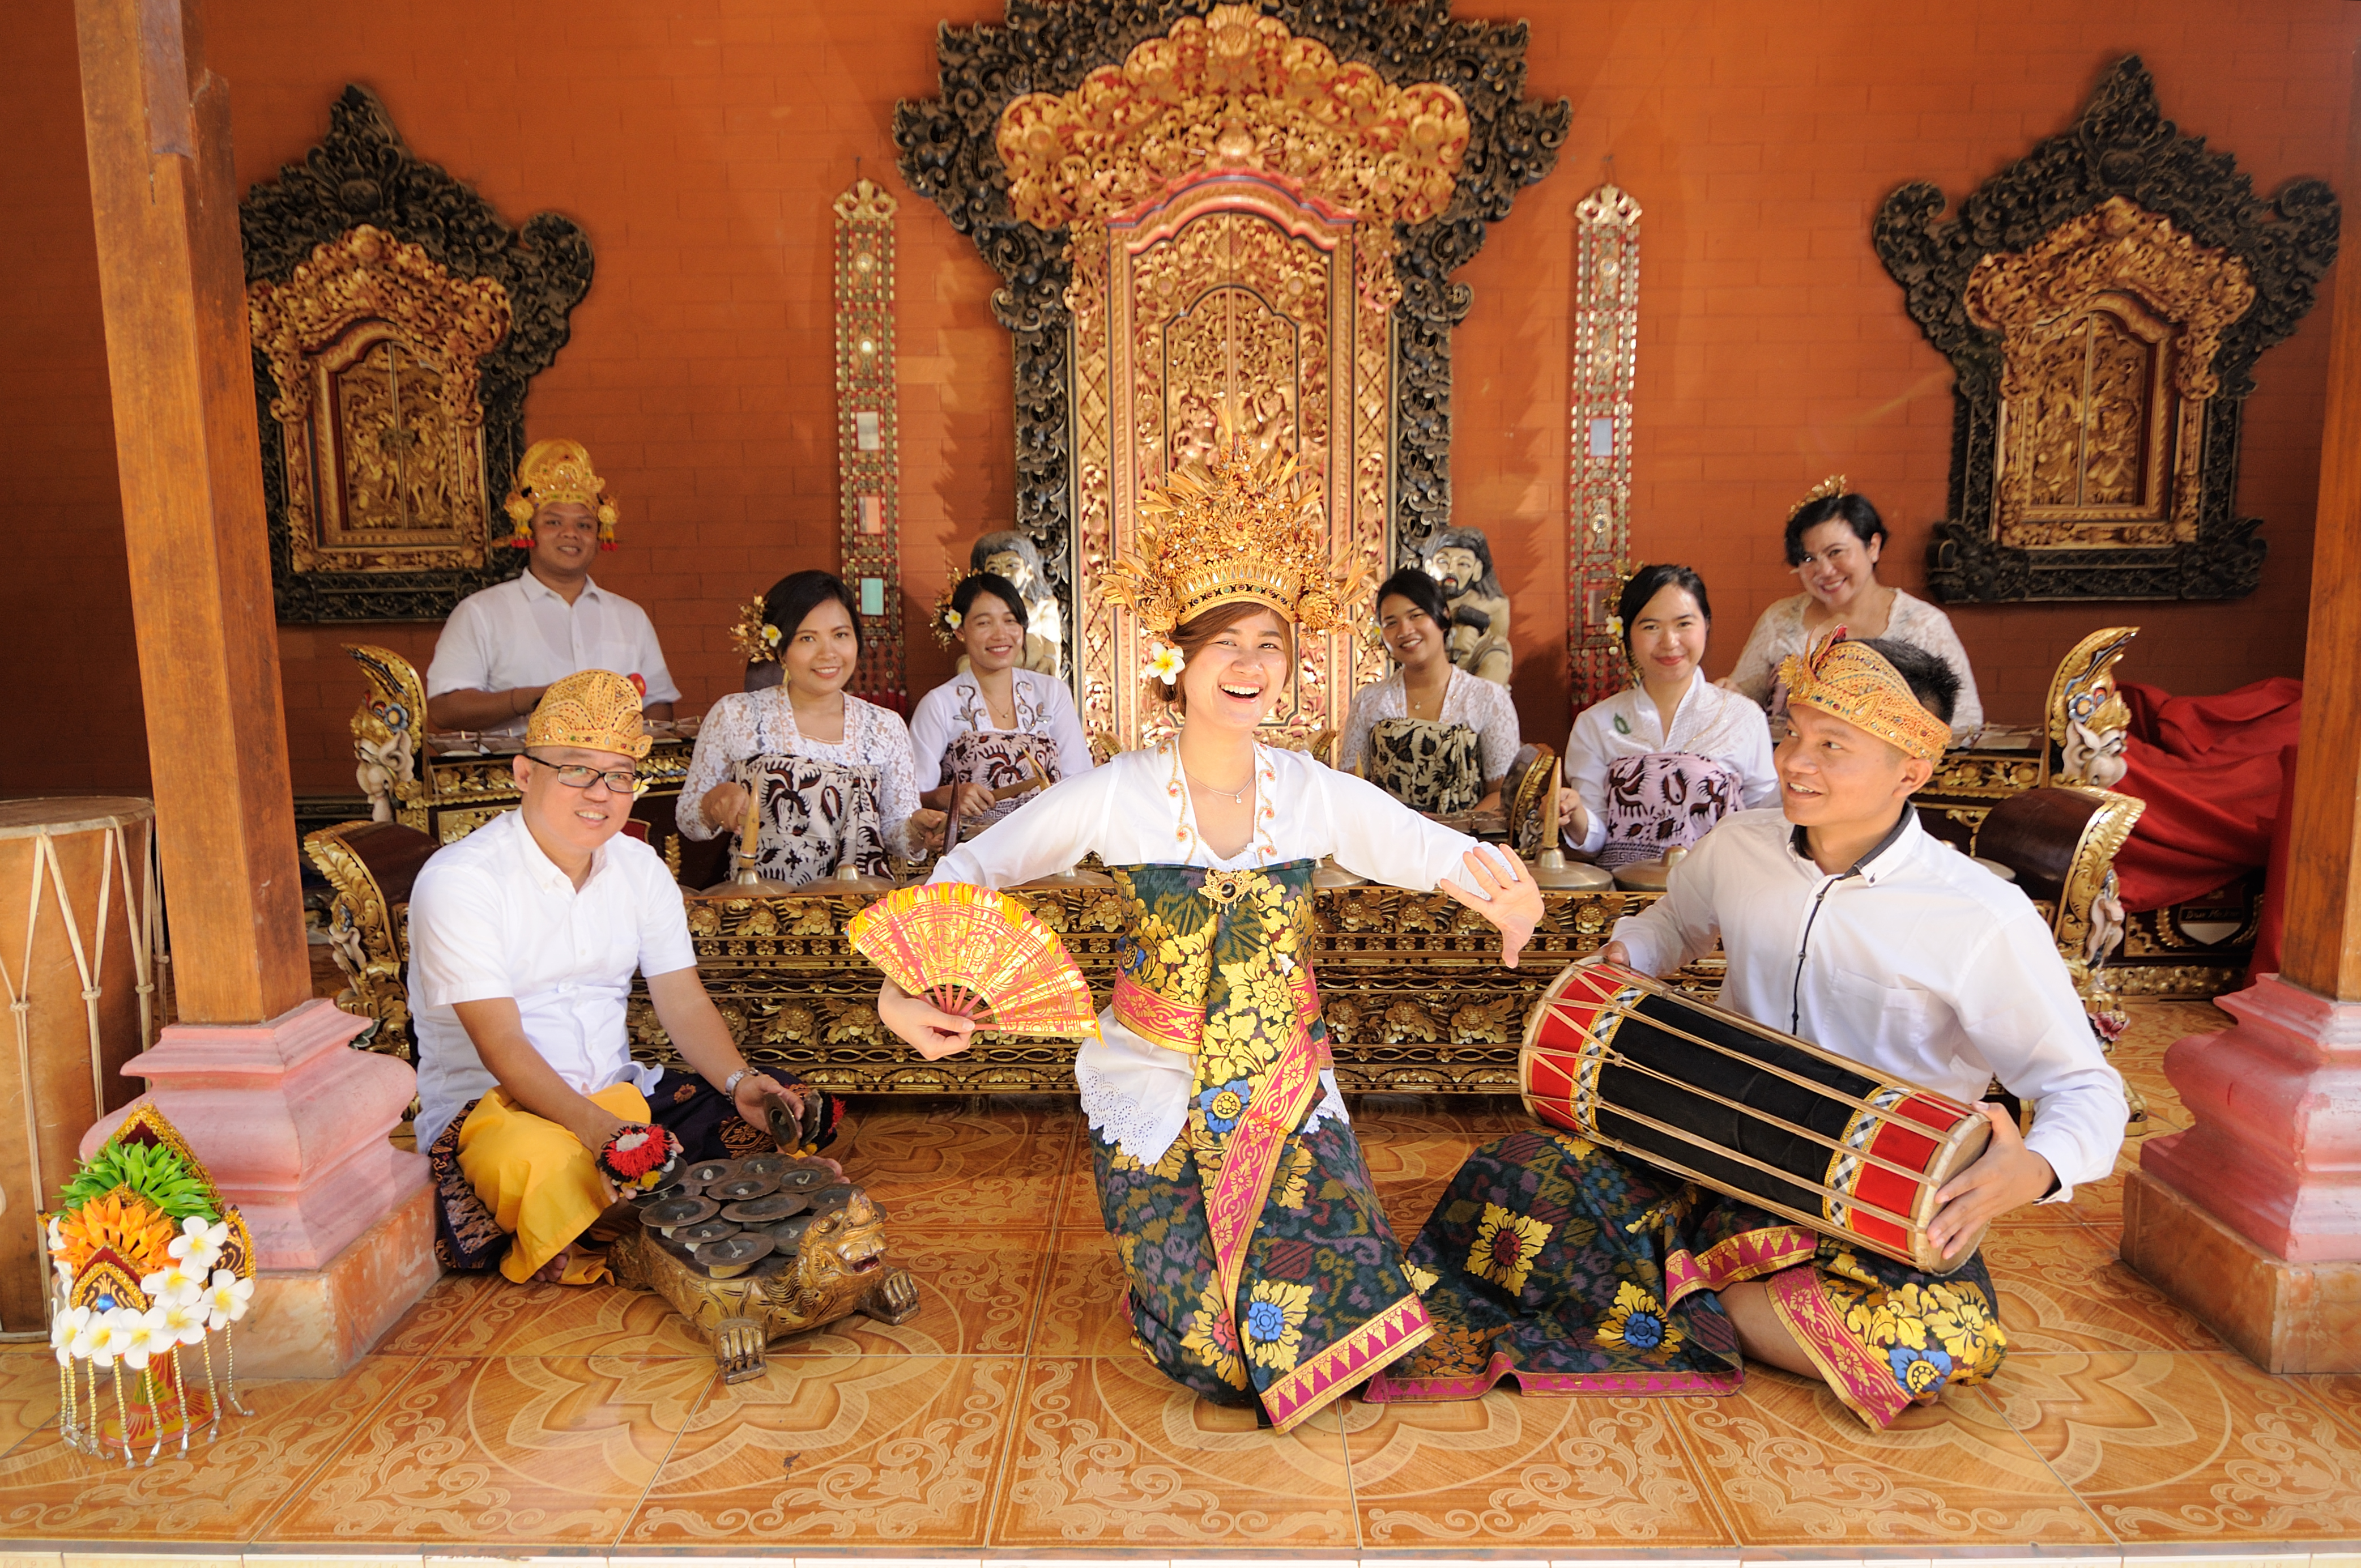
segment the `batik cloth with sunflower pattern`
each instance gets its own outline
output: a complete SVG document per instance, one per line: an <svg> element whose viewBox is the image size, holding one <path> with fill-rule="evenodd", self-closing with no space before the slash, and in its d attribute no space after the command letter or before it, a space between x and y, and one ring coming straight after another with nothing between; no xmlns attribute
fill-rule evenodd
<svg viewBox="0 0 2361 1568"><path fill-rule="evenodd" d="M1105 1226L1116 1240L1130 1284L1128 1308L1138 1343L1170 1377L1216 1403L1256 1406L1261 1420L1286 1431L1423 1340L1430 1326L1348 1125L1334 1117L1308 1126L1327 1053L1308 965L1310 860L1235 873L1174 865L1113 867L1126 913L1126 988L1118 990L1115 1013L1145 1037L1194 1051L1192 1098L1181 1134L1152 1166L1094 1138L1095 1169ZM1225 1180L1250 1184L1235 1293L1225 1292L1210 1200L1219 1202ZM1250 1114L1266 1096L1286 1117L1259 1135ZM1249 1166L1259 1147L1270 1160L1267 1177Z"/></svg>
<svg viewBox="0 0 2361 1568"><path fill-rule="evenodd" d="M1933 1402L1944 1387L1987 1379L2006 1354L1991 1278L1980 1254L1949 1277L1937 1277L1846 1245L1567 1134L1540 1128L1509 1135L1471 1154L1411 1246L1408 1262L1438 1328L1433 1340L1378 1379L1365 1396L1373 1401L1472 1398L1510 1376L1524 1393L1663 1395L1734 1392L1744 1377L1736 1332L1716 1292L1741 1280L1763 1279L1774 1307L1839 1397L1871 1426L1883 1429L1912 1404Z"/></svg>

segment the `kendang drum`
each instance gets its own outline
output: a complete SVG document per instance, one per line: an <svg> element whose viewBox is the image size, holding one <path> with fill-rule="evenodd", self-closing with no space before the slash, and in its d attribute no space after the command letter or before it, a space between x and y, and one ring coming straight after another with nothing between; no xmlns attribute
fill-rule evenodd
<svg viewBox="0 0 2361 1568"><path fill-rule="evenodd" d="M1871 1075L1861 1065L1721 1008L1687 997L1627 968L1598 963L1570 966L1549 987L1530 1015L1519 1063L1524 1104L1537 1118L1828 1235L1936 1275L1960 1267L1982 1243L1982 1228L1949 1260L1927 1237L1939 1189L1982 1154L1991 1132L1982 1113L1948 1096Z"/></svg>
<svg viewBox="0 0 2361 1568"><path fill-rule="evenodd" d="M47 1333L47 1268L37 1217L78 1169L80 1138L103 1114L135 1099L140 1086L120 1074L125 1063L146 1049L156 1031L159 916L151 854L153 806L144 798L71 797L0 802L0 1000L8 1006L12 1113L0 1113L0 1333L11 1338Z"/></svg>

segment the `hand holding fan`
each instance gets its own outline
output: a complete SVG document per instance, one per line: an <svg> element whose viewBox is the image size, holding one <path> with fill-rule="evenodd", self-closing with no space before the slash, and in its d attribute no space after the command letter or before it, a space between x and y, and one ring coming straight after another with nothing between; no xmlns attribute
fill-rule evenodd
<svg viewBox="0 0 2361 1568"><path fill-rule="evenodd" d="M960 883L936 883L893 892L853 916L847 930L851 943L905 992L922 997L943 1012L974 1020L1002 1033L1060 1038L1085 1038L1097 1034L1095 1009L1086 982L1055 934L1014 899L995 891Z"/></svg>

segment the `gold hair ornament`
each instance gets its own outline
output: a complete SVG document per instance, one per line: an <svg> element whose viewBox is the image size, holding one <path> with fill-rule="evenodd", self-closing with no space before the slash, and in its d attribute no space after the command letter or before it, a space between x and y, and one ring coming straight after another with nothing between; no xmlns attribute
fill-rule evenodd
<svg viewBox="0 0 2361 1568"><path fill-rule="evenodd" d="M779 662L780 629L768 623L765 597L759 594L740 609L739 617L729 631L732 644L746 662L752 663Z"/></svg>
<svg viewBox="0 0 2361 1568"><path fill-rule="evenodd" d="M520 463L503 509L514 526L509 544L528 549L533 542L533 521L541 507L554 504L580 504L591 510L598 524L599 549L616 549L613 531L619 514L581 443L555 437L532 444Z"/></svg>
<svg viewBox="0 0 2361 1568"><path fill-rule="evenodd" d="M1211 458L1184 464L1141 497L1137 510L1142 521L1135 557L1108 565L1103 591L1107 601L1133 609L1144 630L1160 641L1203 612L1224 603L1246 601L1264 605L1304 630L1322 633L1336 624L1352 588L1327 554L1320 496L1301 476L1295 456L1274 446L1257 456L1244 438L1231 437Z"/></svg>
<svg viewBox="0 0 2361 1568"><path fill-rule="evenodd" d="M1848 493L1848 477L1842 474L1830 474L1809 490L1790 510L1790 516L1818 500L1841 496Z"/></svg>

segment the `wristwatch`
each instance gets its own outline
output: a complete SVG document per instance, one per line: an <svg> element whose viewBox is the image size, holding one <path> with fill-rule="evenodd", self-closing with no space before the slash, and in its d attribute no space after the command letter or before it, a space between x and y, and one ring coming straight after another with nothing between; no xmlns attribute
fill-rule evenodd
<svg viewBox="0 0 2361 1568"><path fill-rule="evenodd" d="M725 1098L734 1100L734 1091L739 1083L752 1070L750 1067L742 1067L730 1074L721 1088Z"/></svg>

